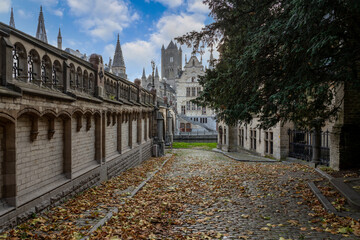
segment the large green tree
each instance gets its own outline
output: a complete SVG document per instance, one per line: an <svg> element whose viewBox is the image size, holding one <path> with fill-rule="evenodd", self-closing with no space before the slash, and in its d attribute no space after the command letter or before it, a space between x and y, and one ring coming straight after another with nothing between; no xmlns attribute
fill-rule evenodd
<svg viewBox="0 0 360 240"><path fill-rule="evenodd" d="M209 46L218 45L221 55L214 69L208 69L205 76L200 79L200 84L205 88L197 101L216 110L219 118L229 124L235 124L239 121L248 122L255 116L260 118L261 127L268 128L279 122L292 121L301 127L314 128L319 132L325 121L336 116L341 104L341 99L335 100L336 93L344 85L359 88L360 29L360 0L238 0L206 0L203 2L209 5L214 22L208 25L199 32L190 32L176 39L182 44L193 46L196 51L203 43Z"/></svg>

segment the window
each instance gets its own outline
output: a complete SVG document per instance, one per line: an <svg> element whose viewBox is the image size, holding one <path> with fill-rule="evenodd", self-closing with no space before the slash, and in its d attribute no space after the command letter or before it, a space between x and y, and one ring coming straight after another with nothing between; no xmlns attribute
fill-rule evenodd
<svg viewBox="0 0 360 240"><path fill-rule="evenodd" d="M190 110L190 102L188 102L190 101L186 102L186 110Z"/></svg>
<svg viewBox="0 0 360 240"><path fill-rule="evenodd" d="M244 147L244 129L243 128L239 128L239 145L242 147Z"/></svg>
<svg viewBox="0 0 360 240"><path fill-rule="evenodd" d="M224 144L226 144L226 128L224 126Z"/></svg>
<svg viewBox="0 0 360 240"><path fill-rule="evenodd" d="M192 110L196 110L196 104L194 103L192 103Z"/></svg>
<svg viewBox="0 0 360 240"><path fill-rule="evenodd" d="M180 130L181 132L185 132L185 123L180 123Z"/></svg>
<svg viewBox="0 0 360 240"><path fill-rule="evenodd" d="M202 87L197 87L197 96L200 96L201 88Z"/></svg>
<svg viewBox="0 0 360 240"><path fill-rule="evenodd" d="M196 96L196 88L194 87L192 87L192 96Z"/></svg>
<svg viewBox="0 0 360 240"><path fill-rule="evenodd" d="M206 107L202 107L202 115L206 115Z"/></svg>
<svg viewBox="0 0 360 240"><path fill-rule="evenodd" d="M250 137L251 145L251 149L256 150L256 130L250 130Z"/></svg>
<svg viewBox="0 0 360 240"><path fill-rule="evenodd" d="M186 111L185 106L181 106L181 113L185 115L186 113Z"/></svg>
<svg viewBox="0 0 360 240"><path fill-rule="evenodd" d="M273 132L271 131L265 131L265 153L272 154L273 154Z"/></svg>
<svg viewBox="0 0 360 240"><path fill-rule="evenodd" d="M195 77L192 77L191 80L193 83L195 81Z"/></svg>
<svg viewBox="0 0 360 240"><path fill-rule="evenodd" d="M172 64L173 61L173 57L170 57L170 61Z"/></svg>
<svg viewBox="0 0 360 240"><path fill-rule="evenodd" d="M198 105L197 108L198 111L201 110L201 106Z"/></svg>
<svg viewBox="0 0 360 240"><path fill-rule="evenodd" d="M187 87L186 90L186 96L189 97L190 95L190 87Z"/></svg>

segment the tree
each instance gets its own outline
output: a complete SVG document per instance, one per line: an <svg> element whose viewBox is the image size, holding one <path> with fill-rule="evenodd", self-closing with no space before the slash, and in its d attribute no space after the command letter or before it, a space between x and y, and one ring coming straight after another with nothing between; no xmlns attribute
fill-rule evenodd
<svg viewBox="0 0 360 240"><path fill-rule="evenodd" d="M360 2L356 0L256 0L252 1L242 0L207 0L203 2L209 5L214 22L208 25L199 32L190 32L176 39L182 44L193 46L195 51L203 43L212 46L218 43L221 56L215 68L206 70L206 75L199 80L204 89L201 95L195 100L200 104L207 105L217 111L219 118L229 124L235 124L239 121L248 122L254 117L259 117L262 128L268 128L279 122L293 121L297 126L315 129L318 137L326 120L335 118L341 106L341 100L334 101L338 90L344 87L360 88L359 72L360 60Z"/></svg>

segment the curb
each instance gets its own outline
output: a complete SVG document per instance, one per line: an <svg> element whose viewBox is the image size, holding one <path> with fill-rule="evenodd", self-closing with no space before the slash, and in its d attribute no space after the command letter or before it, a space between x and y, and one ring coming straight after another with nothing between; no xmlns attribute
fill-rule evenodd
<svg viewBox="0 0 360 240"><path fill-rule="evenodd" d="M87 235L89 235L95 231L95 230L104 225L107 221L111 219L114 214L118 213L119 209L116 207L114 207L107 213L105 217L98 221L98 223L93 226L87 233ZM135 196L137 192L138 192L144 187L146 183L152 179L164 166L171 158L173 156L171 156L163 162L161 166L154 172L145 180L138 185L136 189L132 191L132 193L127 197L130 198L131 198ZM90 238L90 236L86 236L82 238L80 239L82 240L86 240ZM123 201L120 203L122 205L126 203Z"/></svg>
<svg viewBox="0 0 360 240"><path fill-rule="evenodd" d="M270 160L255 160L245 159L241 159L237 158L225 153L225 152L222 151L217 149L213 149L212 151L218 153L220 153L227 157L236 161L245 162L249 162L266 163L278 163L278 161L269 159ZM254 156L260 158L262 157Z"/></svg>

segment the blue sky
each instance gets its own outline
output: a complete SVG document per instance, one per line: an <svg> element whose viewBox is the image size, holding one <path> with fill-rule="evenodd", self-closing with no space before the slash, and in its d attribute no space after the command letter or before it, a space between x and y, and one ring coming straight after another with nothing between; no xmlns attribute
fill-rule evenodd
<svg viewBox="0 0 360 240"><path fill-rule="evenodd" d="M57 46L57 37L59 26L61 29L64 49L68 47L86 54L99 53L107 64L109 57L113 58L117 35L119 33L129 80L133 81L136 77L141 77L143 66L147 75L151 72L150 60L154 59L160 70L160 50L163 43L166 47L173 38L193 30L199 30L211 21L208 15L209 11L208 7L203 4L201 0L81 0L0 0L0 21L9 24L11 6L13 8L16 28L31 35L35 36L40 6L42 4L48 40L50 44ZM182 45L184 54L190 55L191 50ZM209 52L206 52L203 58L205 64L209 57Z"/></svg>

